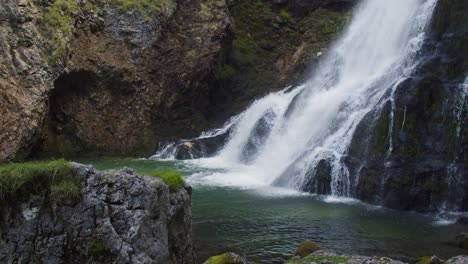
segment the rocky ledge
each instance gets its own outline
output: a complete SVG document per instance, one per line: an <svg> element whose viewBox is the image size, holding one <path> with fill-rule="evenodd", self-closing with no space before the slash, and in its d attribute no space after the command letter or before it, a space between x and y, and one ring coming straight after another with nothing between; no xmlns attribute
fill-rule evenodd
<svg viewBox="0 0 468 264"><path fill-rule="evenodd" d="M89 166L73 163L69 163L74 173L81 180L81 195L76 199L67 199L57 200L51 199L47 193L43 195L30 195L16 199L0 199L1 206L0 233L0 263L195 263L191 231L191 187L185 186L177 190L170 189L160 178L138 176L128 167L118 171L98 171Z"/></svg>

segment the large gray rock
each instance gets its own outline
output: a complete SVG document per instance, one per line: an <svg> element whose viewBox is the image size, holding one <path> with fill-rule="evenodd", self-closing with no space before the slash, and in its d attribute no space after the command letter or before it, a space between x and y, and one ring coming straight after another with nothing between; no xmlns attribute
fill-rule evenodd
<svg viewBox="0 0 468 264"><path fill-rule="evenodd" d="M160 179L135 175L131 169L125 169L118 171L96 171L90 166L70 163L82 180L82 200L58 204L48 202L46 197L36 197L25 203L10 202L1 208L4 213L1 217L4 224L1 231L0 248L0 263L194 263L194 256L191 229L191 202L190 187L185 187L172 194Z"/></svg>
<svg viewBox="0 0 468 264"><path fill-rule="evenodd" d="M444 263L448 264L464 264L468 263L468 256L457 256L452 258L451 258Z"/></svg>

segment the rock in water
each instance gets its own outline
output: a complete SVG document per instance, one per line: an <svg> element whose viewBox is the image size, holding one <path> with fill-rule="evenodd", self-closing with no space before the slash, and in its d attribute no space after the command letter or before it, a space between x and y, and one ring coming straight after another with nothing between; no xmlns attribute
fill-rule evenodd
<svg viewBox="0 0 468 264"><path fill-rule="evenodd" d="M137 176L131 169L126 168L119 171L96 171L92 167L74 163L70 163L76 174L81 178L82 186L81 199L73 204L51 202L47 195L40 197L33 197L27 201L8 201L0 208L3 213L0 220L0 263L162 263L195 263L193 249L191 219L191 197L188 186L171 193L165 182L157 178Z"/></svg>
<svg viewBox="0 0 468 264"><path fill-rule="evenodd" d="M425 257L420 258L416 264L442 264L445 262L436 256L427 256Z"/></svg>
<svg viewBox="0 0 468 264"><path fill-rule="evenodd" d="M295 255L302 257L304 257L318 250L320 250L320 248L317 244L312 241L308 240L305 240L301 242L296 251Z"/></svg>
<svg viewBox="0 0 468 264"><path fill-rule="evenodd" d="M245 262L244 261L241 256L231 252L230 252L219 255L210 257L210 258L203 263L204 264L242 264Z"/></svg>
<svg viewBox="0 0 468 264"><path fill-rule="evenodd" d="M451 258L444 263L448 264L464 264L468 263L468 256L457 256L452 258Z"/></svg>

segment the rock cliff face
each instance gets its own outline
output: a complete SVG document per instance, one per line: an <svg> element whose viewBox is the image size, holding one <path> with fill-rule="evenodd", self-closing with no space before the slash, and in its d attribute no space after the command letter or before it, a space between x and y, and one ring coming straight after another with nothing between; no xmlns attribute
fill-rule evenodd
<svg viewBox="0 0 468 264"><path fill-rule="evenodd" d="M111 3L97 0L85 1L67 0L41 1L23 0L19 1L5 0L0 7L0 88L0 160L9 160L41 155L54 156L71 155L82 152L119 154L152 153L160 140L193 136L240 110L255 97L299 79L306 73L309 62L320 55L346 22L351 1L234 1L214 0L116 1Z"/></svg>
<svg viewBox="0 0 468 264"><path fill-rule="evenodd" d="M169 188L158 178L136 176L129 168L118 171L96 171L92 167L73 163L72 167L82 180L82 198L78 201L63 201L59 203L51 203L46 196L36 196L27 201L14 201L2 206L2 226L0 238L0 263L165 263L195 263L191 231L191 187L185 187L171 194Z"/></svg>
<svg viewBox="0 0 468 264"><path fill-rule="evenodd" d="M468 65L468 45L467 32L468 19L461 14L468 12L468 2L459 0L440 0L437 5L428 38L421 54L421 62L413 76L399 85L394 96L394 103L390 102L381 110L369 114L358 127L349 151L348 163L353 175L358 175L359 179L355 196L371 203L379 203L393 208L423 211L445 210L464 211L468 210L468 155L468 137L468 97L466 80Z"/></svg>

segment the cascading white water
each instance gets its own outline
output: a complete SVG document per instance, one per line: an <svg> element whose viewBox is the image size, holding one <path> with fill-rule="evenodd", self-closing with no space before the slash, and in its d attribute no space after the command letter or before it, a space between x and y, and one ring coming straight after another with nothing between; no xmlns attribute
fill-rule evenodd
<svg viewBox="0 0 468 264"><path fill-rule="evenodd" d="M437 0L363 0L356 9L352 21L344 35L337 41L311 78L302 85L292 90L273 93L255 102L226 126L232 127L230 139L216 157L191 161L202 166L226 169L219 173L206 175L194 175L205 182L220 185L254 186L271 184L280 177L282 186L298 189L304 184L306 173L322 159L328 160L332 167L332 195L343 196L351 196L349 171L342 161L342 157L347 150L356 127L365 115L373 109L380 107L392 97L397 86L412 70L416 64L417 53L424 39L424 30L431 16ZM259 123L263 128L258 131Z"/></svg>

